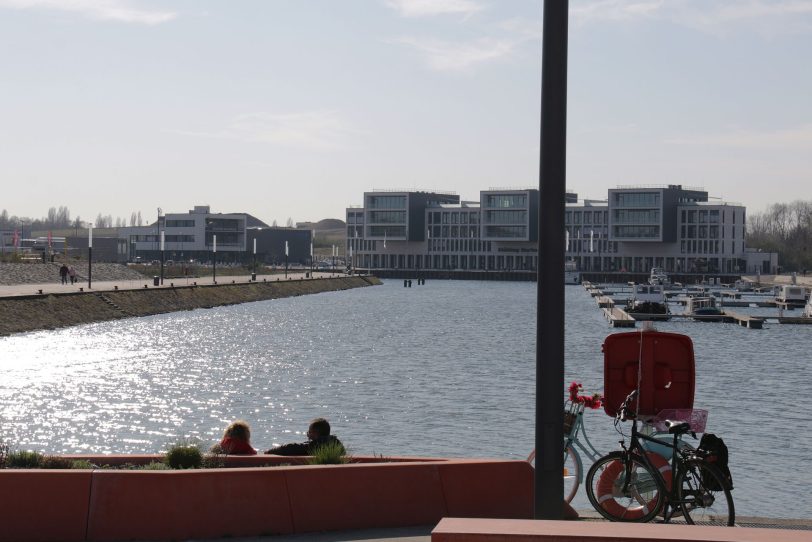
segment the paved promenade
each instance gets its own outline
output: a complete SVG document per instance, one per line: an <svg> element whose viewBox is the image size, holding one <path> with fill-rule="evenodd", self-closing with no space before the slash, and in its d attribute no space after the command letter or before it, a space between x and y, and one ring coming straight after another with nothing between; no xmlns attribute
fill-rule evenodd
<svg viewBox="0 0 812 542"><path fill-rule="evenodd" d="M200 286L213 285L212 277L170 278L165 278L163 286L155 286L152 278L146 276L142 279L119 280L109 281L92 281L90 290L86 279L73 284L61 284L59 280L40 283L32 283L9 285L0 285L0 298L41 294L73 293L83 291L93 291L98 292L111 291L116 289L123 290L142 289L146 287L151 289L170 288L173 283L175 287L186 286L192 286L195 282ZM305 279L307 272L288 272L287 279L283 273L257 275L257 282ZM217 284L246 283L250 282L250 275L231 276L227 275L217 275ZM342 273L313 272L313 278L328 278L336 276L347 276Z"/></svg>

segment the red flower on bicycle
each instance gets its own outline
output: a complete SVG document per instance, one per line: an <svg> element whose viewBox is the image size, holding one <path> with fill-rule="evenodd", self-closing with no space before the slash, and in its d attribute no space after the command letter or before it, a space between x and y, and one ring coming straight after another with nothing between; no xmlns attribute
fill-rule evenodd
<svg viewBox="0 0 812 542"><path fill-rule="evenodd" d="M569 387L569 394L570 400L574 403L580 403L589 408L594 409L599 409L602 405L603 397L600 393L596 393L590 396L586 395L579 395L579 392L583 391L583 387L580 383L573 381Z"/></svg>

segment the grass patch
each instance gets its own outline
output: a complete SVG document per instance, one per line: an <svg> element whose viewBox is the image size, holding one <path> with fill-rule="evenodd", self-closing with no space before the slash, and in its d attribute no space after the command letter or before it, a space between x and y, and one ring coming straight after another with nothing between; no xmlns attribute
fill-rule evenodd
<svg viewBox="0 0 812 542"><path fill-rule="evenodd" d="M19 450L8 453L6 460L6 468L31 469L40 468L45 457L41 452Z"/></svg>
<svg viewBox="0 0 812 542"><path fill-rule="evenodd" d="M343 445L338 442L329 442L314 449L308 461L308 464L315 465L338 464L350 463L350 458L347 454Z"/></svg>

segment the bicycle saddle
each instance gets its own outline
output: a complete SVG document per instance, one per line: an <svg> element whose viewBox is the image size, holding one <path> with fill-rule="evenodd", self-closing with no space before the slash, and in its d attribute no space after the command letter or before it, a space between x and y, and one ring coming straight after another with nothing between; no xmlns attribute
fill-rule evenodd
<svg viewBox="0 0 812 542"><path fill-rule="evenodd" d="M678 421L666 420L665 423L666 427L668 427L668 432L671 434L682 434L687 433L691 431L690 422L682 422Z"/></svg>

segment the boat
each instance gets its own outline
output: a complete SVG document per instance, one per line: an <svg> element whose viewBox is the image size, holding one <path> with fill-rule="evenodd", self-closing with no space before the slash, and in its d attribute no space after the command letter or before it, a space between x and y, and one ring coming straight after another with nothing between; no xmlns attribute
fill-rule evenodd
<svg viewBox="0 0 812 542"><path fill-rule="evenodd" d="M577 263L573 260L565 261L564 274L565 272L565 284L580 284L580 274L577 268Z"/></svg>
<svg viewBox="0 0 812 542"><path fill-rule="evenodd" d="M670 285L670 279L664 269L657 267L651 269L649 280L649 284L654 285Z"/></svg>
<svg viewBox="0 0 812 542"><path fill-rule="evenodd" d="M686 305L686 314L694 316L696 320L707 321L722 321L724 318L724 313L717 305L715 297L711 296L697 296L695 297L688 297Z"/></svg>
<svg viewBox="0 0 812 542"><path fill-rule="evenodd" d="M775 301L778 303L784 304L790 307L801 307L805 305L807 300L806 290L804 287L795 285L782 285L776 287Z"/></svg>
<svg viewBox="0 0 812 542"><path fill-rule="evenodd" d="M663 285L655 284L633 284L633 296L628 300L625 311L637 320L667 320L671 318Z"/></svg>

